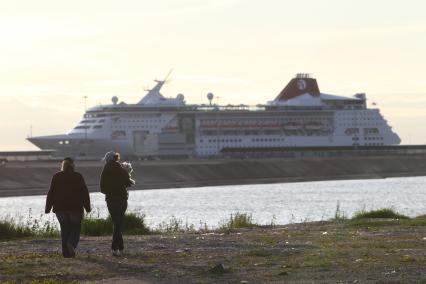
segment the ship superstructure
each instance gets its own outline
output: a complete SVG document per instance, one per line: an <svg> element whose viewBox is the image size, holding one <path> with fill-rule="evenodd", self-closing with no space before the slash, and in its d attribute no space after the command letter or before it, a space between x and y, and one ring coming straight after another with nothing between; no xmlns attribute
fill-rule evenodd
<svg viewBox="0 0 426 284"><path fill-rule="evenodd" d="M117 97L112 97L112 104L93 107L87 110L82 120L67 134L60 135L32 137L27 139L42 149L55 150L55 156L89 157L94 158L102 157L106 151L114 150L128 157L209 157L218 156L224 149L231 148L305 147L312 146L334 147L339 146L372 146L395 145L400 143L400 138L390 127L377 108L367 108L366 97L363 93L355 94L352 98L321 93L316 80L307 74L297 74L273 101L258 106L238 105L219 106L211 103L214 95L208 94L209 104L196 105L186 104L184 96L180 94L173 98L166 98L159 92L166 80L158 80L153 88L136 104L119 103Z"/></svg>

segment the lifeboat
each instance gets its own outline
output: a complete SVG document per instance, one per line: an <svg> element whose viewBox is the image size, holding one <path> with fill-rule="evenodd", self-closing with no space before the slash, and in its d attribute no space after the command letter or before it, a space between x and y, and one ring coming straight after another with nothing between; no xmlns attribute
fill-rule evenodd
<svg viewBox="0 0 426 284"><path fill-rule="evenodd" d="M177 127L164 127L162 130L162 131L167 132L178 132L179 128Z"/></svg>
<svg viewBox="0 0 426 284"><path fill-rule="evenodd" d="M297 123L287 123L283 125L283 128L286 130L300 130L302 129L302 125L301 125Z"/></svg>
<svg viewBox="0 0 426 284"><path fill-rule="evenodd" d="M322 123L308 123L304 125L304 128L307 130L322 130L324 127Z"/></svg>

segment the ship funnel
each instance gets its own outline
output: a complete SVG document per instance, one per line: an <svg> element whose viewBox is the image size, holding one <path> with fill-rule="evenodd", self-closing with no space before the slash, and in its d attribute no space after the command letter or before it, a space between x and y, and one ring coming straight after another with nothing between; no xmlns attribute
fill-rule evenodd
<svg viewBox="0 0 426 284"><path fill-rule="evenodd" d="M308 93L313 96L320 96L320 91L316 79L311 76L310 74L306 73L298 73L287 85L280 93L275 100L283 100L285 101L303 94Z"/></svg>

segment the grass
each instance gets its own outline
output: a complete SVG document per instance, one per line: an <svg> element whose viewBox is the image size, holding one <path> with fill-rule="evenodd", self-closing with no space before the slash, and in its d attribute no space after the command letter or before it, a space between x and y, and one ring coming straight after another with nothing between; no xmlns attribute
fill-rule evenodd
<svg viewBox="0 0 426 284"><path fill-rule="evenodd" d="M225 221L219 228L221 230L226 230L244 228L251 228L258 227L259 225L253 222L253 219L251 214L236 212L238 213L232 214L231 213L229 220Z"/></svg>
<svg viewBox="0 0 426 284"><path fill-rule="evenodd" d="M426 225L426 215L419 216L415 218L410 218L396 212L390 208L384 208L376 210L368 211L363 210L356 213L350 220L341 209L338 203L336 209L334 216L330 221L355 226L366 226L370 227L391 225L396 223L412 226L422 226ZM0 220L0 240L6 240L33 237L59 237L59 231L54 221L54 217L49 221L42 224L40 221L29 216L26 222L18 222L12 218ZM168 222L164 222L154 229L150 229L145 223L145 216L137 213L126 213L124 219L123 233L131 235L137 235L161 233L194 232L211 231L215 231L215 229L208 228L206 224L197 229L193 224L184 223L182 220L172 217ZM103 218L88 215L82 220L81 234L89 236L99 236L112 234L113 224L111 217ZM251 214L237 212L230 215L229 219L221 222L217 228L218 231L246 228L260 227L260 225L254 222ZM273 219L271 226L276 225Z"/></svg>
<svg viewBox="0 0 426 284"><path fill-rule="evenodd" d="M21 238L29 237L34 235L30 228L21 225L17 225L8 221L4 220L0 222L0 239L3 240Z"/></svg>
<svg viewBox="0 0 426 284"><path fill-rule="evenodd" d="M423 217L414 218L412 219L395 211L391 208L383 208L375 210L367 211L363 210L356 212L352 218L348 219L344 213L340 210L339 203L336 209L335 217L330 221L334 222L338 222L347 224L351 226L366 227L379 227L393 225L397 223L400 224L411 225L413 226L426 224L426 216L422 218Z"/></svg>
<svg viewBox="0 0 426 284"><path fill-rule="evenodd" d="M332 220L332 221L337 222L344 222L348 219L346 215L340 208L340 203L337 203L337 204L334 217Z"/></svg>
<svg viewBox="0 0 426 284"><path fill-rule="evenodd" d="M39 220L29 217L26 223L16 221L12 218L0 220L0 240L6 240L33 237L59 237L59 230L53 221L46 221L42 226ZM112 234L113 224L111 217L103 218L95 218L90 215L83 219L81 229L81 235L94 236L108 235ZM133 213L129 213L124 216L123 232L130 235L141 234L147 234L151 233L149 228L145 224L144 216Z"/></svg>
<svg viewBox="0 0 426 284"><path fill-rule="evenodd" d="M94 218L89 216L88 218L83 219L81 230L82 235L92 236L111 235L113 228L113 224L111 216L109 216L106 218ZM150 229L146 225L144 220L145 216L134 213L127 213L124 217L123 228L123 232L127 234L134 234L132 235L141 234L150 234Z"/></svg>
<svg viewBox="0 0 426 284"><path fill-rule="evenodd" d="M414 218L408 219L410 220L405 221L408 225L413 226L426 226L426 215L421 215Z"/></svg>
<svg viewBox="0 0 426 284"><path fill-rule="evenodd" d="M158 229L154 232L160 233L165 232L163 233L168 233L189 232L195 232L196 230L194 225L187 222L185 224L182 220L172 216L172 218L167 222L162 222L158 227ZM209 230L205 224L204 228L207 232Z"/></svg>
<svg viewBox="0 0 426 284"><path fill-rule="evenodd" d="M357 212L351 220L370 219L408 219L410 218L406 216L398 213L393 210L394 209L388 208L383 208L381 209L369 211L361 211Z"/></svg>
<svg viewBox="0 0 426 284"><path fill-rule="evenodd" d="M7 218L0 221L0 240L4 240L24 238L29 237L46 237L59 236L59 232L55 226L52 221L46 221L43 225L37 220L33 220L30 217L26 223L20 222L22 221L17 221L12 218Z"/></svg>

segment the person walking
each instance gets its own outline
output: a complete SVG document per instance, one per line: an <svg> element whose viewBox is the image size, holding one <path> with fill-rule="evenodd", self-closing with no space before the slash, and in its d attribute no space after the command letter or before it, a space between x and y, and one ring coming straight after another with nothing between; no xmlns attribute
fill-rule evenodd
<svg viewBox="0 0 426 284"><path fill-rule="evenodd" d="M84 208L87 212L91 212L90 198L88 190L84 179L82 175L75 171L75 166L73 160L70 158L66 158L62 162L61 169L62 170L54 174L51 181L50 188L47 194L45 212L47 215L53 209L60 224L63 257L68 258L75 257L75 250L79 242L81 227L81 222L83 218Z"/></svg>
<svg viewBox="0 0 426 284"><path fill-rule="evenodd" d="M119 161L121 156L117 153L111 151L106 153L104 158L105 164L101 174L100 185L101 191L105 196L107 207L113 222L113 232L111 248L113 256L119 256L123 254L124 246L122 232L125 212L127 208L128 193L127 188L131 186L133 183L129 173L122 167Z"/></svg>

